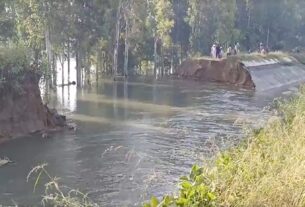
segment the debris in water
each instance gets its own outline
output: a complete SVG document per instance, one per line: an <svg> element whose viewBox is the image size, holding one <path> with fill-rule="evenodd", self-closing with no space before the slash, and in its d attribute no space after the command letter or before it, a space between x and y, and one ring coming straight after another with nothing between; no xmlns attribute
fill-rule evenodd
<svg viewBox="0 0 305 207"><path fill-rule="evenodd" d="M74 123L69 123L71 124L67 124L68 129L72 131L76 131L77 129L77 125Z"/></svg>
<svg viewBox="0 0 305 207"><path fill-rule="evenodd" d="M6 157L3 159L0 158L0 167L1 167L10 163L12 163L12 161L8 158Z"/></svg>
<svg viewBox="0 0 305 207"><path fill-rule="evenodd" d="M46 139L50 137L49 136L48 133L44 132L43 134L42 132L42 138Z"/></svg>

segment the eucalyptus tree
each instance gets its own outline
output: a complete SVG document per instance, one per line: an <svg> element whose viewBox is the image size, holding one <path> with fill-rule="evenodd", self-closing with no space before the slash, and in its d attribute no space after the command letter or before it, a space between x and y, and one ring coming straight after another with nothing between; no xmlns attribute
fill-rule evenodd
<svg viewBox="0 0 305 207"><path fill-rule="evenodd" d="M290 48L299 45L305 46L304 39L305 23L304 1L300 0L225 0L112 0L1 0L0 5L0 41L11 41L22 42L32 49L36 60L46 55L50 68L48 72L52 72L53 84L56 84L56 72L55 63L59 60L62 65L62 73L66 70L70 71L70 58L76 57L77 82L79 86L84 82L91 83L91 65L95 65L95 73L97 82L100 74L112 74L121 73L126 75L130 73L140 73L143 66L150 67L155 76L159 70L162 76L165 71L164 67L170 64L172 68L188 56L208 54L211 46L216 40L225 45L239 41L247 49L255 48L259 42L263 42L275 49ZM68 61L68 67L64 68L64 61Z"/></svg>
<svg viewBox="0 0 305 207"><path fill-rule="evenodd" d="M37 0L16 0L16 22L18 30L19 36L24 43L30 48L33 49L35 61L38 61L44 48L45 28L46 22L45 15L45 11L43 1Z"/></svg>
<svg viewBox="0 0 305 207"><path fill-rule="evenodd" d="M174 26L173 9L172 4L170 0L166 0L162 1L154 0L155 5L155 9L156 21L157 21L156 26L156 34L160 44L161 62L161 74L163 77L164 73L164 56L166 52L170 52L171 48L173 45L172 39L170 33L171 35L171 31Z"/></svg>
<svg viewBox="0 0 305 207"><path fill-rule="evenodd" d="M147 5L148 19L147 23L148 29L152 32L154 39L154 47L153 45L154 50L153 54L154 60L154 75L156 78L157 70L161 68L161 75L165 74L164 73L164 54L171 48L172 44L171 32L174 25L173 10L172 4L170 0L159 1L157 0L147 0Z"/></svg>
<svg viewBox="0 0 305 207"><path fill-rule="evenodd" d="M174 47L175 45L174 51L176 51L175 57L179 59L174 62L182 63L180 62L187 57L188 50L190 49L190 42L191 28L189 24L188 24L186 20L188 13L189 4L189 0L173 0L173 5L174 19L174 26L172 30L171 36L173 41Z"/></svg>

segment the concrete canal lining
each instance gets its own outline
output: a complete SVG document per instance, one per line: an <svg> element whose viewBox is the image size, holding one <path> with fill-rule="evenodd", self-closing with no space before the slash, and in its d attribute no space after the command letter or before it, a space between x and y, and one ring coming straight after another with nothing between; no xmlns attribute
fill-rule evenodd
<svg viewBox="0 0 305 207"><path fill-rule="evenodd" d="M181 64L177 69L177 75L183 79L189 79L204 82L217 82L234 85L240 87L259 90L259 91L268 90L294 84L305 82L305 54L300 54L292 55L281 53L274 53L267 55L262 55L258 54L235 56L218 60L207 58L188 59Z"/></svg>

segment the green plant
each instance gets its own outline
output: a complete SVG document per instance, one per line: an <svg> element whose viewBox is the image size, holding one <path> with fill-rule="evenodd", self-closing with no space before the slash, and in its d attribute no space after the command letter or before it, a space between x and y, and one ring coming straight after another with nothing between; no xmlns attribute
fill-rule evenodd
<svg viewBox="0 0 305 207"><path fill-rule="evenodd" d="M20 93L22 92L22 83L27 76L31 73L39 76L43 75L47 76L47 69L46 60L42 59L38 62L33 61L32 56L31 50L30 50L25 47L21 45L12 45L14 46L0 47L0 91L3 92L7 92L7 93L12 91Z"/></svg>
<svg viewBox="0 0 305 207"><path fill-rule="evenodd" d="M65 186L60 185L59 181L60 179L56 177L52 177L46 169L47 164L43 164L33 168L29 173L27 177L27 183L33 175L36 175L34 186L34 193L43 175L49 180L45 185L45 191L42 199L42 203L44 206L65 207L97 207L98 205L94 203L89 199L87 194L82 193L81 191L69 188Z"/></svg>
<svg viewBox="0 0 305 207"><path fill-rule="evenodd" d="M171 207L169 206L185 207L190 206L195 207L199 207L203 206L208 207L212 207L216 206L216 201L215 203L217 197L215 191L212 186L211 180L204 173L204 168L197 166L199 165L194 165L189 176L185 176L180 178L180 185L179 183L180 188L178 196L165 196L160 202L157 198L153 197L150 202L144 205L146 207Z"/></svg>

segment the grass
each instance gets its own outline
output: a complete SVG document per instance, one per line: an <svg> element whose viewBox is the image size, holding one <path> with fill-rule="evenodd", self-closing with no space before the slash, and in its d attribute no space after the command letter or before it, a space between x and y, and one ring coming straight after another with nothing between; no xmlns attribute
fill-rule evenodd
<svg viewBox="0 0 305 207"><path fill-rule="evenodd" d="M278 115L281 117L274 117L266 124L265 128L256 131L249 135L247 139L237 147L231 149L221 153L211 163L205 164L205 167L194 166L190 175L182 178L179 185L180 189L177 195L171 196L166 196L160 201L153 197L150 203L144 205L148 207L167 206L192 206L196 207L215 206L223 206L227 207L231 206L242 207L248 206L253 207L259 206L278 207L298 207L305 206L305 87L300 90L300 95L292 99L285 103L278 103Z"/></svg>
<svg viewBox="0 0 305 207"><path fill-rule="evenodd" d="M56 177L52 177L46 169L47 164L43 164L38 166L37 166L30 171L27 177L28 183L31 177L35 177L34 188L34 193L42 178L43 177L47 177L48 181L45 185L45 192L43 196L41 201L43 206L64 207L98 207L98 205L91 201L87 195L78 190L72 189L66 186L60 185L60 179Z"/></svg>

